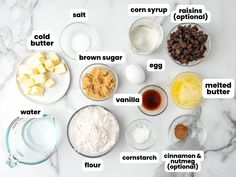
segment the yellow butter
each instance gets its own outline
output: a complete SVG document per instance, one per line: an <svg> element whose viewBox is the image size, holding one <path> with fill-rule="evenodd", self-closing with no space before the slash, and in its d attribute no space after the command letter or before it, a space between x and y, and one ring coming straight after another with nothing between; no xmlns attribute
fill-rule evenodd
<svg viewBox="0 0 236 177"><path fill-rule="evenodd" d="M29 58L32 64L32 65L36 66L44 63L46 59L44 54L41 52L35 52L37 53L33 53L30 57L31 58Z"/></svg>
<svg viewBox="0 0 236 177"><path fill-rule="evenodd" d="M182 107L187 108L192 108L200 104L200 103L202 99L201 80L199 76L194 73L188 72L178 75L172 82L171 87L171 95L173 99L174 102Z"/></svg>
<svg viewBox="0 0 236 177"><path fill-rule="evenodd" d="M19 74L17 78L17 79L19 82L23 82L28 79L30 78L25 74Z"/></svg>
<svg viewBox="0 0 236 177"><path fill-rule="evenodd" d="M31 93L32 88L30 87L28 87L24 89L23 92L25 95L30 95Z"/></svg>
<svg viewBox="0 0 236 177"><path fill-rule="evenodd" d="M28 65L23 64L19 66L18 70L18 74L37 74L38 73L37 69L32 67L29 65Z"/></svg>
<svg viewBox="0 0 236 177"><path fill-rule="evenodd" d="M34 84L44 84L46 82L48 78L46 74L35 74L33 75L29 76L32 78L33 78L34 82L36 83Z"/></svg>
<svg viewBox="0 0 236 177"><path fill-rule="evenodd" d="M44 93L44 88L40 86L33 86L31 89L30 94L33 95L38 96L42 96Z"/></svg>
<svg viewBox="0 0 236 177"><path fill-rule="evenodd" d="M37 69L40 74L42 74L46 73L46 70L42 64L40 65L39 66L38 64Z"/></svg>
<svg viewBox="0 0 236 177"><path fill-rule="evenodd" d="M26 78L28 79L23 79L23 80L19 82L22 84L23 84L28 87L31 87L36 84L34 82L31 78Z"/></svg>
<svg viewBox="0 0 236 177"><path fill-rule="evenodd" d="M44 63L44 65L47 70L52 72L53 70L54 72L55 66L52 60L46 60Z"/></svg>
<svg viewBox="0 0 236 177"><path fill-rule="evenodd" d="M49 78L45 83L44 85L49 88L53 86L55 83L55 81L53 79Z"/></svg>
<svg viewBox="0 0 236 177"><path fill-rule="evenodd" d="M52 60L55 66L56 65L57 65L61 63L61 61L57 54L54 52L48 52L46 55L47 59Z"/></svg>
<svg viewBox="0 0 236 177"><path fill-rule="evenodd" d="M66 72L67 70L64 63L61 63L55 66L55 71L57 74L61 74Z"/></svg>

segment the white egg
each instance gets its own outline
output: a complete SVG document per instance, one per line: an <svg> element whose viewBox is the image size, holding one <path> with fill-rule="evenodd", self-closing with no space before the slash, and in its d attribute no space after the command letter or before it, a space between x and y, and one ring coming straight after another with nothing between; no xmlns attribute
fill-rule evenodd
<svg viewBox="0 0 236 177"><path fill-rule="evenodd" d="M143 69L140 65L130 64L132 65L128 65L126 68L125 72L127 80L134 84L140 84L144 82L145 80L145 73Z"/></svg>

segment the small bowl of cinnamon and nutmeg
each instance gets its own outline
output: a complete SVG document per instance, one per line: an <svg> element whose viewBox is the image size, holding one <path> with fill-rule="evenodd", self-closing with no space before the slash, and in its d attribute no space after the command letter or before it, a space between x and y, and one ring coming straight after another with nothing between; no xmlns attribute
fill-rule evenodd
<svg viewBox="0 0 236 177"><path fill-rule="evenodd" d="M206 133L205 128L199 117L196 116L191 114L185 114L176 118L171 124L169 128L169 136L170 142L175 148L180 149L192 149L201 147L204 143L206 138Z"/></svg>

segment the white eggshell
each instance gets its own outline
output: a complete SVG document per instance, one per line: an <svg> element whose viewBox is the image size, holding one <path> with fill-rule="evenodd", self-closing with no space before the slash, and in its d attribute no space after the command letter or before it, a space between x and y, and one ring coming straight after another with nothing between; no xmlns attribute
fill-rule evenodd
<svg viewBox="0 0 236 177"><path fill-rule="evenodd" d="M126 68L125 72L127 80L134 84L140 84L144 82L145 80L145 73L143 69L140 65L136 65L132 64L130 66L129 64Z"/></svg>

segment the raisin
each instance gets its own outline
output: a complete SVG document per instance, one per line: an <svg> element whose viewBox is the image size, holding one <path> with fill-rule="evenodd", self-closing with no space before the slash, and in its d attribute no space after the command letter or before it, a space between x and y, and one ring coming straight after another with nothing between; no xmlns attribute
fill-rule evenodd
<svg viewBox="0 0 236 177"><path fill-rule="evenodd" d="M181 63L182 64L186 64L186 65L190 62L199 60L200 59L204 58L205 55L204 55L207 49L206 44L208 37L209 36L202 31L201 30L200 31L196 25L179 25L176 31L170 34L170 36L168 40L167 41L167 48L170 55L173 59Z"/></svg>

